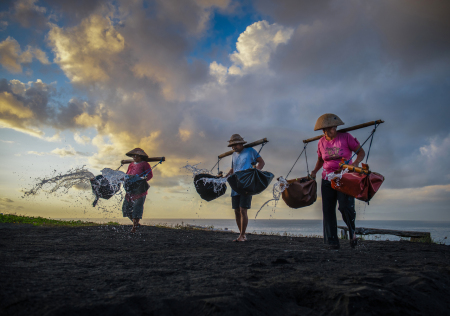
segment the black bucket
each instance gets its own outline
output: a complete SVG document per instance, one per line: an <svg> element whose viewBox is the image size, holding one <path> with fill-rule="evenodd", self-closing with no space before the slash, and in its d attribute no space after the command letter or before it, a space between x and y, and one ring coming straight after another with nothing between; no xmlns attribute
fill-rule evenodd
<svg viewBox="0 0 450 316"><path fill-rule="evenodd" d="M257 195L263 191L267 188L274 177L272 173L265 171L261 171L255 168L243 170L235 173L227 179L228 182L233 190L239 194L253 195Z"/></svg>
<svg viewBox="0 0 450 316"><path fill-rule="evenodd" d="M99 175L94 178L90 180L91 184L92 190L96 197L95 201L93 203L93 207L95 207L98 202L99 198L102 198L108 200L120 190L120 183L116 185L111 185L107 178L106 178L101 175Z"/></svg>
<svg viewBox="0 0 450 316"><path fill-rule="evenodd" d="M137 175L133 175L135 176L130 176L125 180L124 185L125 191L129 194L134 195L138 195L147 192L150 187L146 180L142 178Z"/></svg>
<svg viewBox="0 0 450 316"><path fill-rule="evenodd" d="M205 178L216 178L218 177L208 174L199 174L194 177L194 183L196 190L202 199L208 201L208 202L213 200L225 194L227 187L225 183L221 186L221 188L218 192L214 192L214 187L213 183L206 183L206 184L200 179Z"/></svg>

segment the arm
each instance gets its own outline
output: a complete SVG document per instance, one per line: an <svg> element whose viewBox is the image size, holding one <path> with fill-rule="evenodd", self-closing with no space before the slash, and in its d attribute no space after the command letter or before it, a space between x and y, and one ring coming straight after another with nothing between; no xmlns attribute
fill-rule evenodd
<svg viewBox="0 0 450 316"><path fill-rule="evenodd" d="M256 160L257 163L256 168L256 169L261 170L262 170L265 164L264 159L263 161L262 157L258 157Z"/></svg>
<svg viewBox="0 0 450 316"><path fill-rule="evenodd" d="M150 165L148 164L147 163L148 167L148 168L145 169L145 172L148 172L146 176L143 178L147 181L148 181L153 178L153 173Z"/></svg>
<svg viewBox="0 0 450 316"><path fill-rule="evenodd" d="M321 169L324 163L323 159L319 156L318 157L318 161L317 159L316 165L314 169L311 173L311 177L316 178L316 176L317 172Z"/></svg>
<svg viewBox="0 0 450 316"><path fill-rule="evenodd" d="M359 163L363 160L365 156L365 152L363 148L359 148L361 149L358 151L357 157L353 163L352 164L353 166L358 167Z"/></svg>
<svg viewBox="0 0 450 316"><path fill-rule="evenodd" d="M234 171L232 167L225 176L226 177L227 177L232 174L234 173Z"/></svg>

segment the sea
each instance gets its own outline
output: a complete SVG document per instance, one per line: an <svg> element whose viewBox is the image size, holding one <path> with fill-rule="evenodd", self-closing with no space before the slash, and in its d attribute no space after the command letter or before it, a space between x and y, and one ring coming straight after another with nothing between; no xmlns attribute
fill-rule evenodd
<svg viewBox="0 0 450 316"><path fill-rule="evenodd" d="M272 234L323 237L323 224L322 220L302 220L264 219L249 219L247 232L258 234ZM358 220L356 227L372 228L396 230L411 231L430 232L432 240L437 243L450 245L450 222L440 221L415 221L385 220ZM238 231L236 223L234 219L144 219L140 220L143 225L162 225L166 226L189 225L212 228L215 230L231 231L235 232ZM131 225L131 221L126 218L87 218L79 220L103 223L111 221L117 222L123 224ZM403 238L391 235L366 235L362 237L366 240L384 240L397 241ZM345 226L344 222L338 220L338 226Z"/></svg>

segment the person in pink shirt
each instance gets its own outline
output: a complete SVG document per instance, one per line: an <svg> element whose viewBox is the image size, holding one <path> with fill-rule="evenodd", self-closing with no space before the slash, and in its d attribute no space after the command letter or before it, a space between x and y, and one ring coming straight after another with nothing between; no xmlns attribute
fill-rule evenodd
<svg viewBox="0 0 450 316"><path fill-rule="evenodd" d="M357 241L355 233L355 221L356 217L354 197L347 195L332 188L327 176L340 169L339 165L342 157L346 160L351 159L353 152L357 152L357 156L355 160L348 163L354 166L358 166L365 156L365 152L360 146L358 140L348 133L341 133L337 132L337 126L345 124L338 116L333 114L324 114L317 120L314 131L322 129L324 136L319 140L317 153L318 157L315 168L311 173L311 177L315 178L318 171L323 167L321 188L322 196L324 243L328 244L331 249L339 249L340 247L337 230L336 206L339 201L339 209L345 222L349 229L351 247L353 248L357 245Z"/></svg>
<svg viewBox="0 0 450 316"><path fill-rule="evenodd" d="M128 217L133 223L131 233L135 233L137 228L141 225L139 222L142 218L144 206L145 198L146 200L147 191L139 194L133 194L127 193L125 197L122 209L123 217ZM132 157L134 161L129 165L126 174L129 175L138 175L148 181L153 177L151 166L144 160L149 157L141 148L136 148L126 154L127 156Z"/></svg>

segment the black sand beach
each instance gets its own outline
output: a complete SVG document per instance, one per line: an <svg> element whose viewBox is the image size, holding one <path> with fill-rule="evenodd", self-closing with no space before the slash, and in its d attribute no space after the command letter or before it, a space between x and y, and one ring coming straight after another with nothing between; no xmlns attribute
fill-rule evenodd
<svg viewBox="0 0 450 316"><path fill-rule="evenodd" d="M329 251L319 238L299 238L249 235L249 241L245 243L230 242L236 234L206 231L179 230L142 226L136 235L129 234L130 226L113 226L69 228L65 227L37 227L26 225L0 224L0 315L263 315L450 315L450 246L405 242L361 241L356 249L351 249L347 241L342 241L340 251Z"/></svg>

